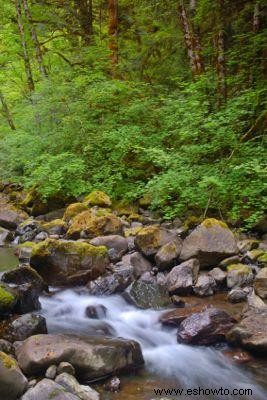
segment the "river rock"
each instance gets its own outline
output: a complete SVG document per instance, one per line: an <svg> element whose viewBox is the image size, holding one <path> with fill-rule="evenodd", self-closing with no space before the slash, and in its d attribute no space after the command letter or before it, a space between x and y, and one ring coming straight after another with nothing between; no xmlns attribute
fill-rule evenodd
<svg viewBox="0 0 267 400"><path fill-rule="evenodd" d="M251 308L245 313L244 318L227 333L227 339L230 343L235 345L240 346L252 352L259 354L260 356L267 355L267 306L260 308Z"/></svg>
<svg viewBox="0 0 267 400"><path fill-rule="evenodd" d="M43 223L42 224L41 226L43 231L44 231L49 235L58 235L60 236L65 234L68 228L66 222L61 219L57 219L52 221Z"/></svg>
<svg viewBox="0 0 267 400"><path fill-rule="evenodd" d="M97 211L87 210L75 216L71 221L70 227L67 232L67 237L70 239L79 239L80 237L87 238L91 239L98 236L109 235L121 235L123 226L121 219L115 215L109 212L104 212Z"/></svg>
<svg viewBox="0 0 267 400"><path fill-rule="evenodd" d="M249 293L241 288L237 287L238 288L234 288L228 293L227 298L230 303L237 303L241 302L246 301L247 297Z"/></svg>
<svg viewBox="0 0 267 400"><path fill-rule="evenodd" d="M19 259L19 261L25 262L28 263L31 256L33 247L35 246L35 242L27 242L17 245L14 252L15 254Z"/></svg>
<svg viewBox="0 0 267 400"><path fill-rule="evenodd" d="M9 327L9 331L8 335L10 340L15 341L22 341L33 335L40 334L46 334L47 332L46 320L43 316L34 314L26 314L16 319L11 323Z"/></svg>
<svg viewBox="0 0 267 400"><path fill-rule="evenodd" d="M48 239L38 244L33 248L32 255L30 259L30 264L42 277L47 285L57 285L61 286L76 285L81 285L86 283L90 280L96 279L98 276L103 275L109 263L106 247L95 247L87 243L82 242L64 241L60 241L52 239Z"/></svg>
<svg viewBox="0 0 267 400"><path fill-rule="evenodd" d="M137 307L143 309L153 308L154 309L158 309L170 306L172 301L170 300L166 286L153 283L147 283L141 280L132 283L123 294L124 298L128 301L133 304Z"/></svg>
<svg viewBox="0 0 267 400"><path fill-rule="evenodd" d="M17 363L14 358L8 355L3 352L0 352L0 393L1 399L6 400L16 400L20 396L21 396L26 389L28 384L28 382L26 378L21 371Z"/></svg>
<svg viewBox="0 0 267 400"><path fill-rule="evenodd" d="M12 343L11 343L8 341L4 339L0 339L0 352L3 352L7 354L12 354L14 353L14 349Z"/></svg>
<svg viewBox="0 0 267 400"><path fill-rule="evenodd" d="M45 377L48 379L50 379L54 380L57 374L57 366L55 365L50 365L47 369L45 373Z"/></svg>
<svg viewBox="0 0 267 400"><path fill-rule="evenodd" d="M225 311L211 307L201 312L193 314L180 323L177 334L178 342L189 344L204 345L210 345L219 342L224 341L226 333L234 326L235 320L231 317L225 312Z"/></svg>
<svg viewBox="0 0 267 400"><path fill-rule="evenodd" d="M95 246L106 246L108 249L108 253L110 258L112 262L116 262L120 260L125 253L127 252L128 248L128 244L127 240L123 237L119 235L109 235L105 236L100 236L95 238L90 241L91 244Z"/></svg>
<svg viewBox="0 0 267 400"><path fill-rule="evenodd" d="M132 370L136 368L140 368L144 362L140 346L137 342L118 338L114 339L93 336L87 337L81 337L72 335L52 334L42 335L33 336L25 340L16 350L17 359L22 371L29 375L42 374L51 364L58 364L63 361L71 363L75 369L77 375L80 379L88 381L105 377L111 374L118 373L128 370Z"/></svg>
<svg viewBox="0 0 267 400"><path fill-rule="evenodd" d="M105 295L109 295L122 292L132 283L134 279L133 272L133 266L129 265L125 265L121 262L112 267L112 271L100 277L93 281L87 283L87 287L90 294L98 296Z"/></svg>
<svg viewBox="0 0 267 400"><path fill-rule="evenodd" d="M215 281L218 286L223 286L226 281L226 274L221 268L217 267L216 267L209 271L208 275L210 275Z"/></svg>
<svg viewBox="0 0 267 400"><path fill-rule="evenodd" d="M187 260L191 258L196 258L199 260L201 268L215 266L222 260L238 253L238 249L236 239L231 231L224 222L212 218L204 220L184 241L180 257L181 260Z"/></svg>
<svg viewBox="0 0 267 400"><path fill-rule="evenodd" d="M13 237L12 233L8 230L0 227L0 247L4 246L7 242L11 241Z"/></svg>
<svg viewBox="0 0 267 400"><path fill-rule="evenodd" d="M69 392L79 397L79 399L84 400L99 400L100 397L97 391L96 391L89 386L81 385L79 383L74 376L65 372L63 373L62 373L56 377L55 382L62 386Z"/></svg>
<svg viewBox="0 0 267 400"><path fill-rule="evenodd" d="M255 239L243 239L245 240L238 241L237 244L238 248L241 253L245 253L252 250L257 249L259 246L259 241Z"/></svg>
<svg viewBox="0 0 267 400"><path fill-rule="evenodd" d="M80 400L79 397L69 392L62 386L58 384L52 380L45 378L39 382L32 388L27 391L21 398L21 400L52 400L50 399L57 400Z"/></svg>
<svg viewBox="0 0 267 400"><path fill-rule="evenodd" d="M157 225L150 225L143 228L139 231L135 238L135 244L137 249L145 256L149 258L153 259L156 254L160 249L160 248L166 244L176 240L178 236L173 232L163 228Z"/></svg>
<svg viewBox="0 0 267 400"><path fill-rule="evenodd" d="M75 370L73 366L70 363L66 362L62 362L58 365L57 370L57 375L59 375L63 373L66 373L75 376Z"/></svg>
<svg viewBox="0 0 267 400"><path fill-rule="evenodd" d="M250 284L253 280L253 275L252 271L250 267L244 264L234 264L227 267L227 272L228 270L227 277L227 287L231 289L231 288Z"/></svg>
<svg viewBox="0 0 267 400"><path fill-rule="evenodd" d="M4 273L2 276L1 280L6 283L10 284L19 285L28 284L32 284L41 291L44 287L44 282L41 276L37 273L35 269L34 269L29 266L21 266L19 267L11 270Z"/></svg>
<svg viewBox="0 0 267 400"><path fill-rule="evenodd" d="M144 273L152 270L152 264L146 258L142 256L142 254L138 252L133 252L135 253L128 254L122 257L121 263L116 264L119 266L120 265L124 266L123 265L131 267L133 271L133 277L137 279Z"/></svg>
<svg viewBox="0 0 267 400"><path fill-rule="evenodd" d="M202 297L209 296L213 295L216 289L216 283L214 278L208 274L203 274L199 276L195 285L193 288L194 293L198 296Z"/></svg>
<svg viewBox="0 0 267 400"><path fill-rule="evenodd" d="M10 205L7 205L2 208L1 206L0 213L0 227L10 230L15 230L20 223L28 217L29 216L25 213L20 211L18 211Z"/></svg>
<svg viewBox="0 0 267 400"><path fill-rule="evenodd" d="M178 258L180 254L182 247L182 241L179 237L174 241L172 241L162 246L158 252L156 254L155 259L157 267L161 270L166 270L177 265Z"/></svg>
<svg viewBox="0 0 267 400"><path fill-rule="evenodd" d="M78 202L77 203L73 203L69 205L66 209L64 213L63 220L67 222L68 222L74 218L77 215L83 212L88 210L88 206L84 203Z"/></svg>
<svg viewBox="0 0 267 400"><path fill-rule="evenodd" d="M105 317L107 312L107 308L104 306L100 304L95 304L97 305L91 305L86 307L85 314L88 318L93 319L101 319Z"/></svg>
<svg viewBox="0 0 267 400"><path fill-rule="evenodd" d="M193 289L193 286L196 282L198 274L199 268L199 263L197 259L191 259L175 267L168 273L167 277L167 281L168 289L170 294L176 294L180 295L192 293Z"/></svg>
<svg viewBox="0 0 267 400"><path fill-rule="evenodd" d="M117 377L113 377L106 383L104 387L106 391L107 391L111 392L116 393L120 390L121 386L121 382L119 378Z"/></svg>
<svg viewBox="0 0 267 400"><path fill-rule="evenodd" d="M181 309L177 309L165 312L160 316L159 320L163 325L172 326L176 326L176 327L180 325L182 321L193 314L201 312L206 309L206 305L197 305L193 307L186 307Z"/></svg>
<svg viewBox="0 0 267 400"><path fill-rule="evenodd" d="M258 273L255 278L254 285L254 289L256 294L263 299L266 299L267 297L267 267L263 268L258 272Z"/></svg>

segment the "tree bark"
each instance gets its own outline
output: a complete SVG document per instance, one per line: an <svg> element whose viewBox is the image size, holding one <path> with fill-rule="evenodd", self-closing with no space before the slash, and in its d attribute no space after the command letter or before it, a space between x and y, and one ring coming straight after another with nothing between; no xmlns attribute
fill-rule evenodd
<svg viewBox="0 0 267 400"><path fill-rule="evenodd" d="M227 94L226 75L225 54L225 46L224 33L222 29L218 32L218 33L215 41L217 50L216 65L218 80L217 88L218 92L218 100L219 106L227 100Z"/></svg>
<svg viewBox="0 0 267 400"><path fill-rule="evenodd" d="M75 4L77 13L77 17L79 21L80 25L83 35L83 39L85 43L86 44L90 44L91 40L92 40L93 30L93 11L92 0L75 0Z"/></svg>
<svg viewBox="0 0 267 400"><path fill-rule="evenodd" d="M31 67L27 44L24 29L23 23L22 19L21 6L20 0L15 0L15 6L16 10L18 27L23 51L23 57L25 68L26 75L27 79L27 83L30 91L34 91L34 84Z"/></svg>
<svg viewBox="0 0 267 400"><path fill-rule="evenodd" d="M28 1L26 0L22 0L25 15L29 24L32 40L35 48L37 61L39 66L39 70L42 76L45 78L48 76L46 68L44 64L42 51L41 48L32 18L30 10L28 5Z"/></svg>
<svg viewBox="0 0 267 400"><path fill-rule="evenodd" d="M204 65L202 60L201 51L200 41L197 35L194 34L191 24L186 11L183 1L180 1L180 16L182 27L184 33L184 37L191 68L193 74L198 75L204 72Z"/></svg>
<svg viewBox="0 0 267 400"><path fill-rule="evenodd" d="M258 33L260 28L260 9L259 2L256 2L254 7L253 22L253 31L254 33Z"/></svg>
<svg viewBox="0 0 267 400"><path fill-rule="evenodd" d="M3 113L6 118L9 125L12 130L16 130L15 123L14 125L13 119L11 113L7 104L4 96L2 92L0 90L0 99L2 106Z"/></svg>
<svg viewBox="0 0 267 400"><path fill-rule="evenodd" d="M117 65L119 60L118 35L118 29L119 25L118 18L118 0L109 0L108 6L109 16L109 27L108 31L109 37L109 44L110 56L112 67L113 73Z"/></svg>

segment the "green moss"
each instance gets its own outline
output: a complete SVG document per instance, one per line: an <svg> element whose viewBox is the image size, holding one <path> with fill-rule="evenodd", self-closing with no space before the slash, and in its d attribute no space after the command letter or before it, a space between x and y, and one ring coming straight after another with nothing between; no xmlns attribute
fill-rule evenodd
<svg viewBox="0 0 267 400"><path fill-rule="evenodd" d="M145 193L143 197L139 199L139 205L142 207L149 207L151 205L152 199L151 195L148 192L146 195Z"/></svg>
<svg viewBox="0 0 267 400"><path fill-rule="evenodd" d="M223 228L228 228L227 224L222 221L218 220L214 218L207 218L209 219L205 219L201 224L203 226L207 228L211 228L215 226L219 226Z"/></svg>
<svg viewBox="0 0 267 400"><path fill-rule="evenodd" d="M258 261L261 263L267 263L267 253L264 253L264 254L260 256L257 260Z"/></svg>
<svg viewBox="0 0 267 400"><path fill-rule="evenodd" d="M242 274L248 274L252 271L251 270L247 265L239 263L240 264L232 264L228 266L227 267L227 271L229 272L235 270L239 273Z"/></svg>
<svg viewBox="0 0 267 400"><path fill-rule="evenodd" d="M29 248L33 248L36 244L35 242L28 242L30 241L26 242L20 244L15 247L20 248L25 248L25 247Z"/></svg>
<svg viewBox="0 0 267 400"><path fill-rule="evenodd" d="M84 203L83 203L77 202L79 203L73 203L68 206L65 211L63 218L63 220L68 221L75 217L77 215L84 211L88 210L88 206Z"/></svg>
<svg viewBox="0 0 267 400"><path fill-rule="evenodd" d="M138 213L138 206L135 204L128 203L124 201L116 201L118 202L113 203L113 209L116 213L117 215L122 216L122 215L129 216L129 215Z"/></svg>
<svg viewBox="0 0 267 400"><path fill-rule="evenodd" d="M105 193L101 191L94 191L89 194L89 195L85 197L84 202L86 204L90 206L109 207L113 204L112 203L110 197Z"/></svg>
<svg viewBox="0 0 267 400"><path fill-rule="evenodd" d="M140 225L140 227L136 227L127 229L124 230L124 236L127 238L131 236L135 236L143 229Z"/></svg>
<svg viewBox="0 0 267 400"><path fill-rule="evenodd" d="M10 356L3 352L0 352L0 361L5 367L9 369L17 367L17 364L15 360Z"/></svg>
<svg viewBox="0 0 267 400"><path fill-rule="evenodd" d="M56 219L49 222L41 224L42 228L46 231L50 231L49 230L55 227L66 227L66 223L62 220L60 219Z"/></svg>
<svg viewBox="0 0 267 400"><path fill-rule="evenodd" d="M8 313L12 310L16 303L17 299L16 295L12 293L12 289L9 290L8 286L7 286L4 284L0 284L0 313Z"/></svg>

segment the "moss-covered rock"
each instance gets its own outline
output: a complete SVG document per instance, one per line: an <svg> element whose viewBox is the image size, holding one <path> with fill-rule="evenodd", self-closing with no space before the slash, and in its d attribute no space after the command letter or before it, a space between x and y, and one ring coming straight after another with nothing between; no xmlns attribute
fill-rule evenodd
<svg viewBox="0 0 267 400"><path fill-rule="evenodd" d="M265 252L265 253L258 257L257 261L261 264L266 265L267 267L267 252Z"/></svg>
<svg viewBox="0 0 267 400"><path fill-rule="evenodd" d="M267 267L265 267L260 270L256 276L254 284L255 293L263 299L267 299Z"/></svg>
<svg viewBox="0 0 267 400"><path fill-rule="evenodd" d="M149 257L153 257L162 246L177 239L176 235L172 232L165 229L157 225L151 225L141 229L135 238L135 244L138 250L146 256Z"/></svg>
<svg viewBox="0 0 267 400"><path fill-rule="evenodd" d="M232 288L238 286L242 286L251 283L253 279L253 274L251 268L247 265L239 263L240 264L233 264L228 266L227 269L227 286L228 288Z"/></svg>
<svg viewBox="0 0 267 400"><path fill-rule="evenodd" d="M3 315L10 314L14 309L16 305L17 301L17 297L15 291L13 290L7 285L3 283L0 283L0 316Z"/></svg>
<svg viewBox="0 0 267 400"><path fill-rule="evenodd" d="M35 245L30 261L30 265L39 273L48 285L56 285L63 286L84 284L91 280L95 279L104 273L109 263L107 248L103 246L96 247L85 242L63 241L51 239L48 239Z"/></svg>
<svg viewBox="0 0 267 400"><path fill-rule="evenodd" d="M88 210L88 206L84 203L78 202L77 203L73 203L68 206L65 211L63 218L63 220L67 222L74 218L77 215L83 212L84 211Z"/></svg>
<svg viewBox="0 0 267 400"><path fill-rule="evenodd" d="M1 399L11 400L15 400L19 398L23 393L26 390L28 382L26 378L22 373L18 366L16 360L12 357L3 352L0 352L0 387Z"/></svg>
<svg viewBox="0 0 267 400"><path fill-rule="evenodd" d="M89 195L84 198L84 203L88 205L89 206L109 207L113 204L112 203L110 197L105 193L101 191L96 190L96 191L91 192Z"/></svg>
<svg viewBox="0 0 267 400"><path fill-rule="evenodd" d="M224 259L238 253L237 241L231 231L224 222L218 220L213 218L210 218L205 220L184 240L182 250L180 256L181 260L186 260L192 258L196 258L199 260L201 268L215 266Z"/></svg>
<svg viewBox="0 0 267 400"><path fill-rule="evenodd" d="M61 219L56 219L49 222L41 224L43 230L49 234L51 235L55 234L57 235L61 235L65 234L67 230L67 226L66 222Z"/></svg>
<svg viewBox="0 0 267 400"><path fill-rule="evenodd" d="M122 234L122 223L120 219L115 215L110 213L104 213L103 217L98 215L100 214L96 214L90 210L81 213L74 217L70 226L67 232L67 237L73 239L78 239L82 231L86 237L91 238L98 236L117 234Z"/></svg>
<svg viewBox="0 0 267 400"><path fill-rule="evenodd" d="M146 208L150 206L152 201L151 195L148 192L146 195L145 193L143 197L138 200L140 201L138 201L140 206Z"/></svg>
<svg viewBox="0 0 267 400"><path fill-rule="evenodd" d="M128 216L132 214L137 214L138 212L138 207L137 205L132 203L128 203L124 201L116 201L118 202L113 202L113 209L115 213L119 216L126 215L124 216Z"/></svg>
<svg viewBox="0 0 267 400"><path fill-rule="evenodd" d="M19 285L28 284L28 283L32 284L36 287L40 287L40 291L44 286L44 282L42 278L37 272L37 271L29 266L23 266L16 268L5 273L3 275L1 279L4 282L10 284Z"/></svg>

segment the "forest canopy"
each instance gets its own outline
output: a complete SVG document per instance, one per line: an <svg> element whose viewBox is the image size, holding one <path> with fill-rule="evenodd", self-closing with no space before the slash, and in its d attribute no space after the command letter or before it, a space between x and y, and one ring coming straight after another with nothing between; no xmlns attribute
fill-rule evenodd
<svg viewBox="0 0 267 400"><path fill-rule="evenodd" d="M118 200L133 201L145 195L151 197L151 207L160 211L166 219L192 212L197 215L218 215L222 218L234 221L242 220L248 228L258 221L266 210L266 34L266 8L263 0L72 0L0 0L0 180L18 182L26 188L34 187L44 199L56 195L77 197L94 189L104 190Z"/></svg>

